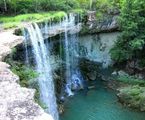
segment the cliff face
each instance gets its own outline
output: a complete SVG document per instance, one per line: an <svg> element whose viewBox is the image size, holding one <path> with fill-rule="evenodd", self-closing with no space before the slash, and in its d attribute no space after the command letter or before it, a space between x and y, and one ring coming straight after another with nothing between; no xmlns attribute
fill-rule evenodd
<svg viewBox="0 0 145 120"><path fill-rule="evenodd" d="M101 19L97 18L96 13L97 15L96 11L90 11L87 13L87 17L83 26L83 28L81 32L82 34L85 33L93 34L98 33L110 32L119 31L119 25L117 19L119 15L119 13L115 12L117 13L111 14L113 13L108 13L104 15L102 12L102 17Z"/></svg>
<svg viewBox="0 0 145 120"><path fill-rule="evenodd" d="M53 120L51 116L44 112L44 111L39 105L34 102L34 96L35 90L21 87L19 84L19 77L11 72L10 67L7 63L3 62L2 62L7 55L11 53L13 48L23 42L23 37L13 35L13 31L9 31L7 32L0 33L0 120Z"/></svg>

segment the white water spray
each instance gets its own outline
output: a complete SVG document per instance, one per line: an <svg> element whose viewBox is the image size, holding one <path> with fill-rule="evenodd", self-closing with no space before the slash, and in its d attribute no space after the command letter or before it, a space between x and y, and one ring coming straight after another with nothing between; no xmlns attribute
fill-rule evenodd
<svg viewBox="0 0 145 120"><path fill-rule="evenodd" d="M65 23L64 21L65 25L64 24L65 28L65 37L64 44L65 54L66 70L66 92L68 96L71 96L75 94L72 91L72 89L76 89L81 87L81 89L83 85L82 84L82 80L80 78L81 75L79 69L77 68L78 66L78 61L76 57L77 55L77 51L76 53L77 49L75 47L76 43L78 43L77 38L78 36L75 34L68 34L68 28L71 27L69 28L74 28L75 24L75 16L73 14L69 14L71 15L65 17ZM70 29L70 31L72 30L74 29Z"/></svg>
<svg viewBox="0 0 145 120"><path fill-rule="evenodd" d="M59 120L59 117L57 107L55 93L53 80L52 75L50 63L49 56L49 50L46 49L46 45L44 44L44 40L41 31L39 27L35 22L33 27L33 25L29 25L31 26L27 28L30 35L30 38L33 49L33 51L35 58L36 65L36 69L39 74L38 81L40 89L40 98L42 101L47 107L46 111L55 119L53 120Z"/></svg>
<svg viewBox="0 0 145 120"><path fill-rule="evenodd" d="M25 63L28 67L30 63L29 62L29 58L28 54L29 56L28 49L28 39L29 39L26 31L24 29L22 32L23 36L25 36L24 44L25 48Z"/></svg>

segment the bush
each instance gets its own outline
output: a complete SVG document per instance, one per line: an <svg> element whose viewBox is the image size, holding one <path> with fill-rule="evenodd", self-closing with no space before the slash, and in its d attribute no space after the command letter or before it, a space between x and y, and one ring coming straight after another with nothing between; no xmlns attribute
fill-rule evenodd
<svg viewBox="0 0 145 120"><path fill-rule="evenodd" d="M121 28L122 32L121 36L116 43L114 47L110 50L112 59L118 62L126 61L130 59L131 60L137 60L142 59L143 53L144 55L145 47L145 29L144 31L145 25L145 14L143 14L145 11L145 1L133 0L122 0L121 10L121 14L119 18L120 30Z"/></svg>
<svg viewBox="0 0 145 120"><path fill-rule="evenodd" d="M138 110L145 111L145 93L144 95L145 91L145 87L141 87L137 85L132 85L134 86L130 86L124 87L119 89L119 92L118 97L122 103L124 103L130 107L140 109Z"/></svg>

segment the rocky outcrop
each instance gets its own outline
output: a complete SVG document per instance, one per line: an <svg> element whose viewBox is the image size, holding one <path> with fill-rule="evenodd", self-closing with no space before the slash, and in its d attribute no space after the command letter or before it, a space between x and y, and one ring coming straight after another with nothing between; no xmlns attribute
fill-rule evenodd
<svg viewBox="0 0 145 120"><path fill-rule="evenodd" d="M96 17L96 12L94 11L91 12L88 12L87 22L85 23L82 30L81 31L82 34L87 33L92 34L97 33L110 32L119 31L119 25L117 19L119 15L117 12L117 14L113 14L113 16L111 13L103 16L106 16L104 17L103 18L98 20Z"/></svg>
<svg viewBox="0 0 145 120"><path fill-rule="evenodd" d="M96 33L105 32L109 32L118 31L119 30L119 26L117 22L117 17L119 16L113 16L109 18L98 22L99 21L95 21L91 23L92 22L88 22L89 28L90 30L91 28L91 32Z"/></svg>
<svg viewBox="0 0 145 120"><path fill-rule="evenodd" d="M10 31L6 32L0 33L0 120L53 120L51 116L44 112L44 111L38 104L34 102L34 96L35 90L21 87L19 84L19 77L11 72L10 67L9 65L3 62L2 62L6 56L12 52L13 48L14 47L23 42L23 38L18 36L13 35L13 31Z"/></svg>
<svg viewBox="0 0 145 120"><path fill-rule="evenodd" d="M12 52L12 48L19 44L23 42L23 39L24 38L13 35L13 31L6 31L8 32L4 32L0 33L0 61L3 61L6 56Z"/></svg>

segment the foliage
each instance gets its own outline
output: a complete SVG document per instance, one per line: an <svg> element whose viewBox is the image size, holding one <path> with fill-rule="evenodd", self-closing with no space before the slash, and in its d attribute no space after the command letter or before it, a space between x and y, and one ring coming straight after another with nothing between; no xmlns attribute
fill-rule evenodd
<svg viewBox="0 0 145 120"><path fill-rule="evenodd" d="M26 87L30 87L30 83L31 84L35 83L35 78L39 77L38 76L38 73L33 70L34 69L29 68L22 64L18 62L13 62L12 69L11 67L12 72L13 72L19 76L20 78L20 82L21 86Z"/></svg>
<svg viewBox="0 0 145 120"><path fill-rule="evenodd" d="M119 38L114 47L110 52L111 52L112 59L118 62L126 61L131 59L132 60L140 59L141 58L143 53L145 50L145 29L144 31L145 25L145 14L143 14L145 11L145 1L133 0L122 0L121 9L121 14L119 20L120 28L122 31L121 37Z"/></svg>
<svg viewBox="0 0 145 120"><path fill-rule="evenodd" d="M39 87L37 80L37 78L39 75L36 71L31 68L24 65L23 63L19 62L13 61L13 55L17 54L16 53L16 49L14 49L12 54L6 59L6 62L10 64L11 66L11 68L12 72L19 76L19 81L21 86L24 87L31 88L36 90L35 93L35 94L34 98L37 103L43 108L45 109L46 108L46 104L45 106L40 100L40 96Z"/></svg>
<svg viewBox="0 0 145 120"><path fill-rule="evenodd" d="M67 11L72 9L81 8L87 8L89 4L89 0L1 0L0 3L0 13L7 14L13 14L17 15L15 14L29 13L49 11L56 11L60 10Z"/></svg>
<svg viewBox="0 0 145 120"><path fill-rule="evenodd" d="M86 9L89 8L90 2L90 0L77 0L82 9Z"/></svg>
<svg viewBox="0 0 145 120"><path fill-rule="evenodd" d="M116 10L114 9L119 9L120 7L121 2L120 1L122 0L97 0L96 5L96 10L101 12L106 13L110 11L110 12Z"/></svg>
<svg viewBox="0 0 145 120"><path fill-rule="evenodd" d="M145 111L145 93L144 95L145 91L145 87L142 87L138 85L132 85L134 86L130 86L124 87L119 89L119 93L118 95L120 99L120 101L124 103L130 107L140 109L141 111Z"/></svg>
<svg viewBox="0 0 145 120"><path fill-rule="evenodd" d="M118 76L116 80L121 82L129 84L135 85L139 84L137 85L145 85L145 81L134 77L132 76L119 76L119 78Z"/></svg>
<svg viewBox="0 0 145 120"><path fill-rule="evenodd" d="M16 64L15 62L15 66L14 64L11 69L13 73L14 73L19 76L20 80L20 85L23 87L31 88L36 90L35 93L35 97L34 95L35 102L37 102L42 108L46 109L47 107L45 104L40 101L40 96L39 87L38 83L37 78L39 75L38 73L31 68L29 68L22 64L17 62Z"/></svg>
<svg viewBox="0 0 145 120"><path fill-rule="evenodd" d="M92 6L93 8L91 9L94 9L95 7L96 13L96 20L100 22L100 21L104 21L110 18L112 19L112 16L119 14L121 3L120 1L122 0L97 0L95 3L95 0L93 4L96 4Z"/></svg>
<svg viewBox="0 0 145 120"><path fill-rule="evenodd" d="M11 69L13 73L14 73L19 76L20 80L20 85L23 87L31 88L36 90L35 93L35 97L34 95L35 102L36 102L44 109L48 108L47 107L45 104L40 101L40 96L39 87L38 83L37 78L39 75L38 73L31 68L24 65L18 62L11 61L13 64Z"/></svg>

